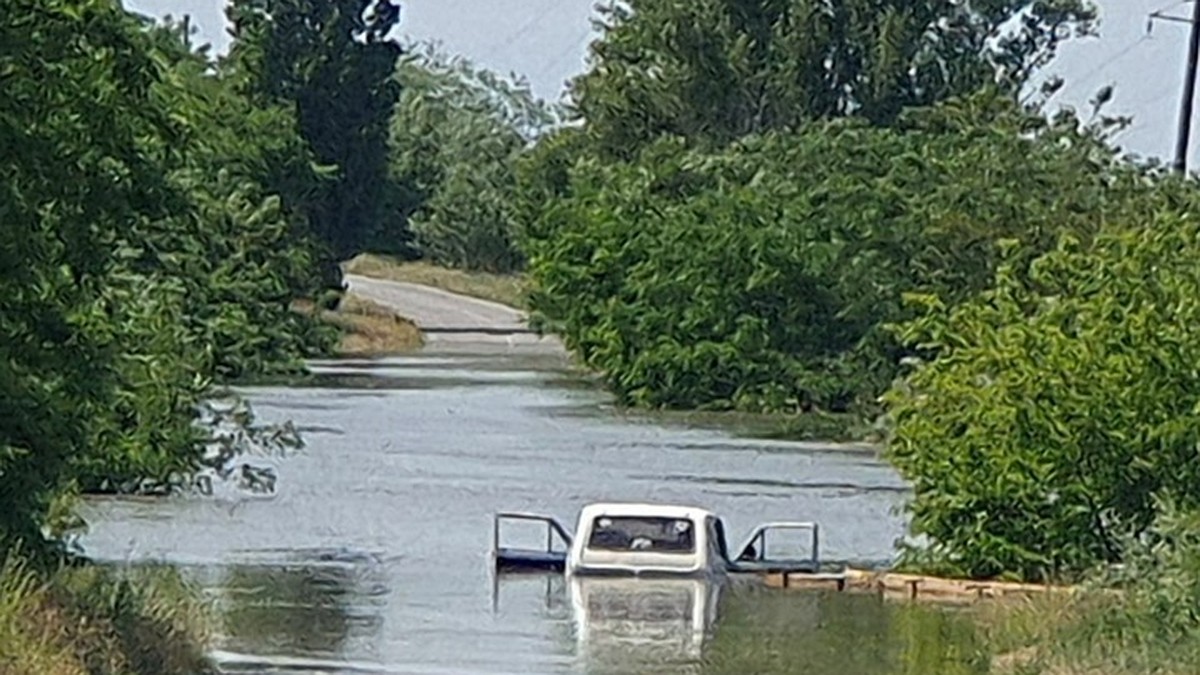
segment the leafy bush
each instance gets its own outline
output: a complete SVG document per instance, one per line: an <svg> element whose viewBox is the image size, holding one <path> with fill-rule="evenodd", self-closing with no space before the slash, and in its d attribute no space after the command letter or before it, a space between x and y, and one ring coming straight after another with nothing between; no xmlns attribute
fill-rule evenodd
<svg viewBox="0 0 1200 675"><path fill-rule="evenodd" d="M1131 642L1141 641L1143 649L1158 644L1166 652L1174 645L1190 643L1192 655L1200 655L1200 564L1200 512L1183 510L1172 502L1155 498L1155 521L1136 537L1128 537L1123 541L1125 554L1122 566L1109 569L1093 582L1104 586L1117 588L1122 592L1123 612L1098 615L1094 631L1116 637L1135 637L1124 645L1125 650L1137 649Z"/></svg>
<svg viewBox="0 0 1200 675"><path fill-rule="evenodd" d="M214 382L251 375L299 371L301 356L328 352L335 332L288 308L294 298L318 296L324 283L316 262L319 249L302 218L284 209L279 198L265 192L276 162L302 163L307 153L286 116L277 108L256 109L219 78L205 73L207 65L199 55L188 53L169 29L146 32L147 50L165 64L149 89L160 110L170 111L173 125L153 128L142 140L141 153L156 158L163 170L166 214L144 214L129 228L108 235L112 255L99 301L107 318L95 327L111 333L116 388L104 409L94 412L89 450L74 461L76 483L85 491L159 490L186 484L188 477L202 466L205 433L195 425L198 403ZM174 139L182 152L157 155L158 146ZM317 181L297 168L292 180ZM237 124L224 123L222 115L232 114Z"/></svg>
<svg viewBox="0 0 1200 675"><path fill-rule="evenodd" d="M986 577L1009 571L1033 580L1078 574L1098 563L1123 560L1122 536L1143 531L1154 522L1156 493L1188 510L1197 507L1200 482L1195 456L1200 439L1200 390L1194 385L1200 354L1200 225L1193 216L1198 194L1193 187L1172 181L1146 192L1148 210L1134 227L1107 224L1092 245L1064 235L1059 246L1030 263L1001 266L994 288L956 307L923 296L924 315L902 327L905 342L935 352L938 358L921 364L889 397L895 429L886 454L914 487L911 531L931 540L925 552L967 575Z"/></svg>
<svg viewBox="0 0 1200 675"><path fill-rule="evenodd" d="M289 115L274 107L254 107L200 57L187 51L172 28L147 28L112 2L0 0L0 66L7 94L0 102L0 142L7 151L0 187L0 437L0 550L22 541L39 557L44 528L59 530L62 498L74 485L86 490L129 490L144 485L182 485L203 463L207 432L197 427L198 405L212 382L253 374L296 370L303 356L326 351L335 336L288 308L295 298L316 296L324 284L315 264L322 254L306 222L268 188L288 169L297 185L319 181Z"/></svg>
<svg viewBox="0 0 1200 675"><path fill-rule="evenodd" d="M234 89L235 78L205 73L210 66L198 55L187 52L170 31L156 34L155 53L172 65L154 86L155 94L176 122L182 153L164 158L165 171L180 201L170 218L148 222L120 242L130 253L122 262L134 273L182 281L186 288L183 317L188 329L210 351L217 377L224 379L299 369L298 357L328 353L336 335L288 308L296 297L321 300L329 285L326 244L319 240L305 212L305 195L319 191L323 178L311 165L311 153L297 131L293 116L280 107L254 105Z"/></svg>
<svg viewBox="0 0 1200 675"><path fill-rule="evenodd" d="M602 371L624 402L653 406L767 408L795 407L819 396L826 405L846 394L834 377L837 348L848 340L852 328L838 318L835 290L821 277L810 259L821 243L811 242L778 203L743 183L720 186L706 176L690 174L677 158L677 147L667 146L642 166L583 167L574 178L571 199L554 207L554 236L533 243L531 272L537 285L531 297L532 307L592 366Z"/></svg>
<svg viewBox="0 0 1200 675"><path fill-rule="evenodd" d="M1061 231L1088 239L1098 226L1098 212L1120 213L1134 210L1140 175L1120 168L1095 131L1068 117L1049 124L1016 108L1001 93L987 92L932 109L910 111L895 129L876 128L855 120L813 124L793 133L745 139L718 153L689 150L683 140L661 140L632 163L601 163L574 155L578 136L564 132L522 166L523 185L542 200L524 237L536 290L531 300L543 325L561 334L586 363L604 372L623 402L655 406L767 410L873 408L876 397L890 385L907 350L883 328L912 315L902 304L902 294L920 290L953 305L990 285L1003 238L1019 238L1031 253L1051 249Z"/></svg>
<svg viewBox="0 0 1200 675"><path fill-rule="evenodd" d="M103 411L114 383L110 373L115 357L112 344L120 330L96 303L109 263L107 238L143 216L162 216L163 183L153 161L137 152L142 125L153 122L154 109L145 110L154 69L136 33L128 31L123 13L110 3L33 2L5 0L0 8L0 72L4 72L6 95L0 98L0 146L6 148L6 164L0 176L0 434L0 548L22 539L32 547L40 540L42 520L64 478L72 456L87 445L91 419Z"/></svg>

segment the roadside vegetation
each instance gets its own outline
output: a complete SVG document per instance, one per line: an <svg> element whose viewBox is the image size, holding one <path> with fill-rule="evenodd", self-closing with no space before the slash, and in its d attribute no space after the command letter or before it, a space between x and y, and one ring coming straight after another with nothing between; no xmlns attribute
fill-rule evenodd
<svg viewBox="0 0 1200 675"><path fill-rule="evenodd" d="M260 427L242 400L214 401L221 386L247 378L302 374L306 358L342 352L371 355L419 345L414 326L340 290L344 271L425 284L528 309L629 407L784 418L811 434L833 420L881 435L886 455L914 488L903 567L950 575L1078 582L1122 595L1096 594L1067 607L1014 609L981 624L1015 672L1184 672L1200 651L1200 507L1197 300L1200 295L1200 195L1194 181L1118 155L1111 137L1125 123L1103 112L1112 91L1099 91L1091 110L1053 113L1042 103L1062 85L1051 69L1059 42L1094 28L1083 2L1000 0L977 12L958 1L854 0L818 8L806 1L633 3L607 9L590 71L574 82L567 111L536 101L527 89L430 48L404 51L386 37L399 21L399 7L385 0L235 0L228 9L234 40L229 56L213 60L173 23L155 26L127 14L115 0L0 0L0 139L7 161L0 178L0 510L0 671L16 673L202 672L203 611L170 574L134 581L92 567L67 545L81 524L70 506L81 492L168 494L229 478L235 457L301 445L292 432ZM1032 623L1038 613L1053 616L1053 631Z"/></svg>
<svg viewBox="0 0 1200 675"><path fill-rule="evenodd" d="M198 602L192 591L172 569L143 569L123 574L95 567L66 566L49 575L32 571L16 558L10 557L0 570L0 673L56 675L91 675L95 673L119 673L123 675L153 675L172 672L202 675L216 672L206 660L205 639L211 630L209 610Z"/></svg>
<svg viewBox="0 0 1200 675"><path fill-rule="evenodd" d="M232 2L229 12L236 40L229 56L218 60L193 48L179 23L153 24L126 12L116 0L0 0L0 142L6 161L0 173L0 522L0 673L206 673L206 613L177 574L121 571L94 566L70 545L83 524L72 508L80 493L164 494L210 489L212 480L229 480L250 491L273 484L265 469L231 471L243 455L287 450L302 444L289 426L265 427L223 385L248 378L299 374L306 358L331 354L339 341L339 328L292 309L298 301L328 312L340 302L339 260L368 247L405 251L407 224L390 204L386 140L399 89L393 76L400 48L380 38L398 21L397 9L387 2L334 1L314 10L299 3ZM377 310L352 302L342 308L358 327L381 319ZM368 20L355 17L366 5L375 5Z"/></svg>
<svg viewBox="0 0 1200 675"><path fill-rule="evenodd" d="M338 355L350 357L369 357L410 352L420 348L423 343L422 332L409 320L396 315L393 311L374 302L352 293L348 293L342 296L335 310L322 310L320 319L341 329L341 336L335 350Z"/></svg>
<svg viewBox="0 0 1200 675"><path fill-rule="evenodd" d="M1195 610L1200 592L1200 517L1165 504L1150 532L1156 543L1128 550L1123 568L1105 570L1090 577L1085 586L1090 592L1027 603L1014 608L990 607L980 624L986 629L999 672L1019 673L1132 675L1147 673L1182 675L1195 672L1200 658L1200 621Z"/></svg>

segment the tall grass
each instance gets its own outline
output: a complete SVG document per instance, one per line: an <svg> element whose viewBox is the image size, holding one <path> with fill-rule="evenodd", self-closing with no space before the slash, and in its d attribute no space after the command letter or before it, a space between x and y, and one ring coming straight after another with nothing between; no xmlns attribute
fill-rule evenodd
<svg viewBox="0 0 1200 675"><path fill-rule="evenodd" d="M294 311L308 315L316 314L323 321L338 327L343 332L334 352L344 357L360 357L379 356L408 353L418 349L424 344L424 338L418 327L411 321L398 315L390 309L354 293L346 293L341 299L335 309L318 311L312 301L297 301L292 304Z"/></svg>
<svg viewBox="0 0 1200 675"><path fill-rule="evenodd" d="M995 672L1017 675L1131 675L1137 674L1180 675L1200 673L1200 513L1177 511L1173 506L1163 505L1155 525L1135 540L1126 541L1124 565L1097 574L1086 591L1072 596L1046 596L1015 607L998 607L984 610L983 623L997 657Z"/></svg>
<svg viewBox="0 0 1200 675"><path fill-rule="evenodd" d="M215 672L204 653L212 629L208 612L177 573L169 569L146 569L121 572L92 565L62 568L48 576L32 570L17 554L9 554L0 570L0 675L204 675Z"/></svg>

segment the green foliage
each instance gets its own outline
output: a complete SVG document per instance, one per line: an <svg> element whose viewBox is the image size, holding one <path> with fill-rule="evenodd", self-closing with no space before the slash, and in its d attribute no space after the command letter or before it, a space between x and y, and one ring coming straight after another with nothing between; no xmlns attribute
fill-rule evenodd
<svg viewBox="0 0 1200 675"><path fill-rule="evenodd" d="M207 74L204 60L185 51L170 29L154 31L152 54L167 66L151 90L163 109L171 111L173 138L181 152L165 154L161 163L173 196L173 213L163 218L146 219L109 242L116 252L100 300L123 331L116 368L118 387L108 412L96 415L90 453L76 463L76 481L85 491L122 491L180 486L201 466L204 432L195 426L196 404L214 380L299 370L301 356L327 351L334 336L288 307L293 298L316 296L322 284L312 253L317 247L301 218L284 213L278 198L264 193L278 163L296 164L293 180L304 181L305 151L287 118L278 108L256 109L218 78Z"/></svg>
<svg viewBox="0 0 1200 675"><path fill-rule="evenodd" d="M525 240L545 239L553 236L554 219L543 219L543 214L554 202L570 195L571 170L576 163L588 155L589 151L586 135L578 126L561 126L546 132L516 160L514 169L517 186L514 208L518 223L518 242L523 245Z"/></svg>
<svg viewBox="0 0 1200 675"><path fill-rule="evenodd" d="M836 348L852 328L837 318L834 290L815 273L808 254L819 246L789 219L782 205L741 181L720 186L717 177L685 170L677 148L663 143L638 166L580 166L573 179L571 199L558 204L548 216L555 219L554 236L532 242L533 310L593 367L602 372L624 402L652 406L696 407L700 406L779 409L807 404L815 391L829 405L844 394L835 375Z"/></svg>
<svg viewBox="0 0 1200 675"><path fill-rule="evenodd" d="M908 561L956 574L1042 579L1078 575L1096 563L1122 560L1121 537L1149 526L1158 492L1193 509L1198 478L1188 468L1197 439L1189 419L1199 407L1187 384L1196 358L1189 298L1196 296L1190 214L1197 205L1194 187L1117 160L1107 135L1125 121L1094 113L1086 125L1071 112L1048 119L1016 96L1073 31L1088 31L1093 16L1084 2L816 2L788 0L765 2L632 0L608 9L604 38L593 46L594 67L575 83L575 105L582 124L550 134L517 162L517 218L534 285L531 302L538 324L561 334L586 364L601 372L624 404L785 412L815 408L873 413L909 358L922 364L889 398L896 428L889 455L916 487L912 529L931 545L909 550Z"/></svg>
<svg viewBox="0 0 1200 675"><path fill-rule="evenodd" d="M749 134L796 128L813 119L854 116L889 125L905 108L931 105L970 93L996 80L1013 93L1053 56L1059 43L1073 31L1088 31L1093 15L1084 0L1001 0L970 4L952 0L847 0L833 3L810 0L699 0L684 3L665 0L628 0L603 10L604 37L593 45L593 68L574 83L574 100L600 152L624 159L660 135L674 135L722 144Z"/></svg>
<svg viewBox="0 0 1200 675"><path fill-rule="evenodd" d="M324 282L314 270L319 253L306 221L270 191L278 179L310 187L321 181L288 114L278 107L256 107L198 56L186 52L174 27L149 28L109 0L40 2L5 0L0 4L0 76L7 94L0 102L0 142L8 151L0 182L0 482L0 549L22 540L39 555L44 530L55 536L73 523L61 510L71 489L121 491L180 486L206 462L205 449L214 432L197 426L198 405L215 380L298 369L301 356L325 352L334 337L288 307L295 298L315 296Z"/></svg>
<svg viewBox="0 0 1200 675"><path fill-rule="evenodd" d="M1155 642L1166 651L1173 645L1189 642L1193 656L1200 653L1200 555L1200 511L1182 509L1174 502L1154 499L1155 519L1138 537L1126 537L1122 543L1126 553L1123 566L1109 569L1092 580L1094 584L1121 589L1125 612L1096 616L1098 623L1093 629L1117 638L1132 636L1150 646Z"/></svg>
<svg viewBox="0 0 1200 675"><path fill-rule="evenodd" d="M184 137L179 149L183 152L173 169L182 189L202 193L210 211L226 200L232 213L247 209L245 202L262 202L269 196L281 202L271 208L266 226L272 233L257 235L265 245L280 247L309 259L293 261L285 280L301 295L330 303L333 298L323 297L331 289L340 289L341 278L330 252L315 230L310 214L332 183L332 168L319 165L298 127L295 111L287 105L252 100L240 93L246 76L227 63L211 74L212 65L199 54L187 52L169 26L158 32L156 44L160 58L172 64L157 89L164 105L171 109ZM286 219L286 227L277 221Z"/></svg>
<svg viewBox="0 0 1200 675"><path fill-rule="evenodd" d="M413 213L411 225L423 256L438 264L470 270L506 273L518 269L525 263L514 242L517 223L515 162L530 141L556 120L552 110L533 97L525 83L512 84L459 58L449 58L429 46L423 53L411 53L401 63L396 74L403 91L392 122L392 169L394 181L406 189Z"/></svg>
<svg viewBox="0 0 1200 675"><path fill-rule="evenodd" d="M74 456L72 475L80 488L89 492L132 492L143 486L178 486L199 464L203 431L194 425L195 404L209 387L213 361L201 338L185 329L186 291L178 281L150 281L142 277L112 275L98 302L106 314L115 319L121 333L113 365L114 386L104 409L94 411L86 444L88 451Z"/></svg>
<svg viewBox="0 0 1200 675"><path fill-rule="evenodd" d="M540 204L525 235L536 289L531 301L541 323L562 335L585 362L604 373L623 402L643 405L766 410L870 408L895 377L900 360L909 353L883 327L911 316L901 296L921 290L953 305L990 285L1004 238L1019 238L1033 253L1051 249L1062 231L1088 239L1097 225L1096 210L1132 209L1124 195L1137 192L1138 175L1121 170L1092 130L1081 128L1070 117L1048 124L1017 109L1005 95L987 92L930 109L910 111L890 130L851 120L814 123L793 133L747 138L718 153L687 149L684 140L660 140L629 164L570 159L580 136L570 131L557 135L522 164L522 183Z"/></svg>
<svg viewBox="0 0 1200 675"><path fill-rule="evenodd" d="M6 0L0 7L0 74L7 95L0 97L0 146L8 149L0 178L0 316L0 479L0 546L22 539L39 542L41 521L74 453L86 445L91 417L103 409L112 384L113 328L94 303L108 265L103 241L142 214L161 214L156 204L164 188L151 161L139 153L137 139L153 108L146 112L154 70L135 35L125 29L123 13L111 3L33 2Z"/></svg>
<svg viewBox="0 0 1200 675"><path fill-rule="evenodd" d="M1081 587L1085 592L993 610L998 620L988 620L991 645L1007 655L993 661L993 671L1031 674L1076 672L1134 675L1145 673L1168 675L1194 673L1200 654L1200 620L1195 609L1200 598L1200 521L1195 512L1182 510L1169 502L1158 502L1156 521L1139 537L1124 537L1125 564L1099 570ZM1000 667L1005 660L1010 667Z"/></svg>
<svg viewBox="0 0 1200 675"><path fill-rule="evenodd" d="M1200 227L1192 215L1199 196L1193 186L1171 181L1146 190L1139 218L1106 223L1092 245L1067 235L1055 249L1023 265L1019 242L1012 242L1014 262L1000 267L993 288L955 307L928 297L918 297L925 313L901 329L904 341L936 353L937 358L921 364L889 398L895 426L887 456L913 484L912 531L929 539L925 552L971 576L989 576L1009 571L1034 580L1077 574L1097 563L1123 560L1122 536L1143 531L1156 517L1155 494L1195 509L1200 486L1195 455L1200 438L1200 398L1194 385L1195 365L1200 359L1200 336L1196 332L1200 288Z"/></svg>
<svg viewBox="0 0 1200 675"><path fill-rule="evenodd" d="M258 102L280 103L295 111L299 129L318 162L333 168L335 175L302 204L309 223L337 261L369 248L394 253L407 253L410 236L401 216L402 205L389 203L388 148L389 123L401 90L393 75L402 50L388 35L399 22L400 8L391 0L339 0L317 3L299 0L234 0L227 9L235 40L226 64Z"/></svg>

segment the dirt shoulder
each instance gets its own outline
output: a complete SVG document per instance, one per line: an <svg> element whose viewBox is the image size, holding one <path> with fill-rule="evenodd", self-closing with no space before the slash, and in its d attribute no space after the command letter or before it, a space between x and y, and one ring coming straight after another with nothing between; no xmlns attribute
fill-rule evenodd
<svg viewBox="0 0 1200 675"><path fill-rule="evenodd" d="M422 262L406 262L375 254L362 254L342 264L344 274L428 286L453 293L524 309L528 283L524 276L468 272L440 267Z"/></svg>

